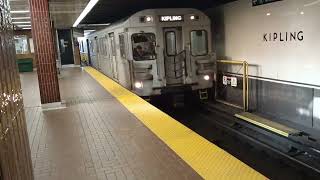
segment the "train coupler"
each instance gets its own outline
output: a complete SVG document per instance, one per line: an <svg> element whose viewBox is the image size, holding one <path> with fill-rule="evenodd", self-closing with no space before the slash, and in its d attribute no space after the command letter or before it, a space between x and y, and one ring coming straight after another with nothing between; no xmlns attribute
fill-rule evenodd
<svg viewBox="0 0 320 180"><path fill-rule="evenodd" d="M177 94L173 95L173 105L175 108L184 107L184 94Z"/></svg>
<svg viewBox="0 0 320 180"><path fill-rule="evenodd" d="M199 92L199 96L200 100L207 100L209 96L208 94L208 90L206 89L200 89Z"/></svg>

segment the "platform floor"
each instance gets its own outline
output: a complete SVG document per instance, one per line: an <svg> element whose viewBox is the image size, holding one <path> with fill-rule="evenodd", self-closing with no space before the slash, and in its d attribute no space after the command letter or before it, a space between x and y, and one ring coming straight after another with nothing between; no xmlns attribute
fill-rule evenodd
<svg viewBox="0 0 320 180"><path fill-rule="evenodd" d="M36 73L22 73L21 77L25 106L35 177L38 180L80 180L105 179L201 179L201 177L139 121L130 113L113 97L107 92L86 73L77 69L67 69L62 72L62 77L60 80L60 86L62 97L67 103L67 109L42 112L40 105L39 94Z"/></svg>
<svg viewBox="0 0 320 180"><path fill-rule="evenodd" d="M21 77L27 121L35 178L43 180L61 180L119 179L231 179L266 179L265 177L240 161L179 123L164 113L150 105L93 69L88 67L85 71L78 68L69 68L63 70L59 80L62 99L66 101L67 108L53 111L41 111L36 73L22 73Z"/></svg>

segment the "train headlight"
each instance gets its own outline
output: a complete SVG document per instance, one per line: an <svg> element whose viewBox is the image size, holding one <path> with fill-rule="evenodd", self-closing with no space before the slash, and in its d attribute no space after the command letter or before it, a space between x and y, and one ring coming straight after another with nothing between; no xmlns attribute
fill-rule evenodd
<svg viewBox="0 0 320 180"><path fill-rule="evenodd" d="M199 20L199 16L195 15L190 15L190 20Z"/></svg>
<svg viewBox="0 0 320 180"><path fill-rule="evenodd" d="M208 81L209 79L210 81L210 76L209 75L205 75L204 77L203 75L204 80Z"/></svg>
<svg viewBox="0 0 320 180"><path fill-rule="evenodd" d="M145 18L146 22L152 22L153 18L150 16L146 16Z"/></svg>
<svg viewBox="0 0 320 180"><path fill-rule="evenodd" d="M153 17L151 16L141 16L140 19L140 23L149 23L153 22Z"/></svg>
<svg viewBox="0 0 320 180"><path fill-rule="evenodd" d="M141 89L143 87L143 83L141 82L135 82L134 86L136 87L134 88Z"/></svg>

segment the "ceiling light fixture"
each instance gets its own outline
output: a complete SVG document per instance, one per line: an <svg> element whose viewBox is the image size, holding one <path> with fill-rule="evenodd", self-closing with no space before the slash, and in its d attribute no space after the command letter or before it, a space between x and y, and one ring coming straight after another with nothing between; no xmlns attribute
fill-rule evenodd
<svg viewBox="0 0 320 180"><path fill-rule="evenodd" d="M31 27L31 25L16 25L19 27Z"/></svg>
<svg viewBox="0 0 320 180"><path fill-rule="evenodd" d="M30 19L30 17L12 17L12 20L19 20L26 19Z"/></svg>
<svg viewBox="0 0 320 180"><path fill-rule="evenodd" d="M110 23L104 23L102 24L80 24L77 26L82 27L89 27L102 26L108 26L112 24Z"/></svg>
<svg viewBox="0 0 320 180"><path fill-rule="evenodd" d="M14 24L30 24L32 22L28 21L24 21L26 22L20 21L22 22L11 22Z"/></svg>
<svg viewBox="0 0 320 180"><path fill-rule="evenodd" d="M98 2L100 0L90 0L86 7L85 8L74 23L73 26L73 27L77 27L79 24L86 16Z"/></svg>
<svg viewBox="0 0 320 180"><path fill-rule="evenodd" d="M17 11L11 11L9 12L13 14L24 13L29 13L31 11L27 10L21 10Z"/></svg>
<svg viewBox="0 0 320 180"><path fill-rule="evenodd" d="M24 30L31 30L31 27L27 28L21 28Z"/></svg>

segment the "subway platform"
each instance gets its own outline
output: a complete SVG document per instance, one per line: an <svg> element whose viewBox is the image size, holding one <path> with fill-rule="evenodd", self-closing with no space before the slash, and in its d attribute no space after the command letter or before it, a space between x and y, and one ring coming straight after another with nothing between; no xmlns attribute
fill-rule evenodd
<svg viewBox="0 0 320 180"><path fill-rule="evenodd" d="M66 104L66 108L47 111L43 111L40 103L37 77L36 73L22 73L21 77L27 125L35 178L41 180L65 180L130 179L263 179L267 178L223 150L203 138L194 132L124 88L94 69L88 68L67 68L62 70L59 80L61 95Z"/></svg>

